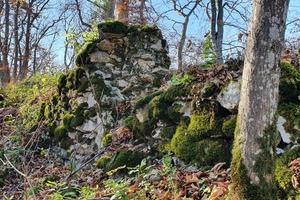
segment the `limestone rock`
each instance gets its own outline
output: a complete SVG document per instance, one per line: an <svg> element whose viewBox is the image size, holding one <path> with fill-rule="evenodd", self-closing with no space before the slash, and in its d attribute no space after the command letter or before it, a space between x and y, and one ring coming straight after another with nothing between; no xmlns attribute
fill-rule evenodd
<svg viewBox="0 0 300 200"><path fill-rule="evenodd" d="M101 41L97 44L97 47L101 50L106 51L110 51L114 50L115 46L114 48L114 44L109 41L110 40L105 39Z"/></svg>
<svg viewBox="0 0 300 200"><path fill-rule="evenodd" d="M220 93L217 97L217 101L225 108L232 112L232 113L236 113L238 108L238 106L240 99L240 81L231 81Z"/></svg>
<svg viewBox="0 0 300 200"><path fill-rule="evenodd" d="M95 52L93 52L90 56L90 61L96 63L105 62L109 62L113 59L111 59L109 54L105 52L97 51Z"/></svg>
<svg viewBox="0 0 300 200"><path fill-rule="evenodd" d="M282 116L279 116L277 122L276 127L277 125L277 129L280 134L282 141L288 144L292 143L291 142L291 135L285 131L285 130L284 126L283 126L286 121Z"/></svg>

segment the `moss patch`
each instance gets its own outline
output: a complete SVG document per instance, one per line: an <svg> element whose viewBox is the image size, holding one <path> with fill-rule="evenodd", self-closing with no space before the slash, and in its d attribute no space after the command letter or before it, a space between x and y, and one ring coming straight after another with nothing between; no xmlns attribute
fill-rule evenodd
<svg viewBox="0 0 300 200"><path fill-rule="evenodd" d="M281 196L284 196L285 199L295 199L297 195L300 195L300 190L298 189L299 190L294 189L292 185L291 178L293 174L292 170L290 170L288 166L291 161L300 157L300 147L296 147L287 151L279 157L276 161L275 176L278 183L279 187L283 190Z"/></svg>
<svg viewBox="0 0 300 200"><path fill-rule="evenodd" d="M143 153L138 151L132 150L121 150L115 157L112 162L108 163L107 168L108 171L118 168L118 167L126 165L126 167L134 167L140 164L141 161L144 157Z"/></svg>
<svg viewBox="0 0 300 200"><path fill-rule="evenodd" d="M100 41L98 40L93 40L93 41L85 43L83 47L79 52L76 57L76 65L78 66L82 66L82 67L87 64L90 64L90 59L89 55L94 52L97 48L97 43Z"/></svg>
<svg viewBox="0 0 300 200"><path fill-rule="evenodd" d="M261 150L256 156L254 165L252 170L256 173L259 179L259 184L251 184L250 179L248 175L248 171L243 162L242 150L240 148L240 144L244 138L239 137L240 132L239 125L235 131L235 138L234 147L232 151L233 159L232 157L231 170L232 183L231 186L231 198L233 199L237 197L240 199L254 200L259 199L277 199L277 188L275 179L274 175L275 169L275 162L276 142L276 125L273 124L265 129L262 137L256 139L256 141L259 145Z"/></svg>
<svg viewBox="0 0 300 200"><path fill-rule="evenodd" d="M109 133L105 135L102 140L102 144L105 148L106 147L112 142L112 134Z"/></svg>
<svg viewBox="0 0 300 200"><path fill-rule="evenodd" d="M67 137L67 132L68 132L66 128L64 128L66 127L62 125L57 127L56 127L54 131L54 139L57 141L61 141L62 139Z"/></svg>
<svg viewBox="0 0 300 200"><path fill-rule="evenodd" d="M281 67L281 75L279 89L280 98L280 102L299 102L298 97L300 94L300 73L290 64L286 62L282 62Z"/></svg>
<svg viewBox="0 0 300 200"><path fill-rule="evenodd" d="M236 127L237 117L238 116L234 116L224 121L222 125L222 131L225 135L225 136L233 139L234 137L234 131Z"/></svg>
<svg viewBox="0 0 300 200"><path fill-rule="evenodd" d="M107 21L109 22L105 22L98 25L98 29L99 29L106 33L122 34L126 34L128 30L128 26L125 24L119 21Z"/></svg>
<svg viewBox="0 0 300 200"><path fill-rule="evenodd" d="M107 165L111 158L110 156L105 155L103 156L102 156L98 159L96 163L96 167L99 168L105 169L106 165Z"/></svg>

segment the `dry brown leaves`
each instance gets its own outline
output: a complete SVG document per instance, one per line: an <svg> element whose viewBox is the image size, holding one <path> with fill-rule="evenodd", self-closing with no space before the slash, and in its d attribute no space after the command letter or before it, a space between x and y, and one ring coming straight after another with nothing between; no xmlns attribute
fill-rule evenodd
<svg viewBox="0 0 300 200"><path fill-rule="evenodd" d="M300 184L299 181L300 183L300 158L298 158L294 160L289 164L289 168L293 171L293 174L291 178L292 183L294 188L299 188Z"/></svg>

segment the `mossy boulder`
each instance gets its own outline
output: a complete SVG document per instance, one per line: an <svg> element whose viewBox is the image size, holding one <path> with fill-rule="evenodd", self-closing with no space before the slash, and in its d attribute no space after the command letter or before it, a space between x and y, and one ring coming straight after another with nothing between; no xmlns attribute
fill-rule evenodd
<svg viewBox="0 0 300 200"><path fill-rule="evenodd" d="M105 33L122 34L126 34L128 30L128 26L125 24L119 21L111 21L107 22L101 23L98 25L98 29L102 30Z"/></svg>
<svg viewBox="0 0 300 200"><path fill-rule="evenodd" d="M109 163L108 163L106 167L108 171L115 169L122 166L126 165L126 167L134 167L140 164L140 163L144 157L144 155L142 152L135 150L122 150L117 154L116 154L114 159Z"/></svg>
<svg viewBox="0 0 300 200"><path fill-rule="evenodd" d="M222 131L225 135L226 137L231 138L233 139L234 137L234 132L236 127L237 117L235 114L234 116L230 117L230 118L225 120L222 125Z"/></svg>
<svg viewBox="0 0 300 200"><path fill-rule="evenodd" d="M57 141L61 141L62 139L67 137L68 136L67 134L68 132L65 126L63 125L56 127L54 131L54 139Z"/></svg>
<svg viewBox="0 0 300 200"><path fill-rule="evenodd" d="M279 186L281 189L281 196L285 199L298 199L300 196L300 189L295 189L292 184L291 178L293 174L292 170L288 168L289 163L295 159L299 158L300 156L300 147L296 147L294 148L289 150L282 154L276 161L275 176Z"/></svg>
<svg viewBox="0 0 300 200"><path fill-rule="evenodd" d="M97 44L100 40L98 39L96 40L95 40L88 42L84 44L83 48L81 48L81 49L77 55L76 60L76 62L75 60L77 66L83 67L83 66L91 64L89 55L94 52L97 48Z"/></svg>

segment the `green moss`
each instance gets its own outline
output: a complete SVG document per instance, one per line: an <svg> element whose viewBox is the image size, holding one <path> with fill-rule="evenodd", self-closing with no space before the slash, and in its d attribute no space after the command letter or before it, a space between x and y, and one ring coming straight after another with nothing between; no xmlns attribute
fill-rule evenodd
<svg viewBox="0 0 300 200"><path fill-rule="evenodd" d="M98 159L96 163L96 167L99 168L105 169L106 167L106 166L110 160L112 158L109 156L106 155L102 156Z"/></svg>
<svg viewBox="0 0 300 200"><path fill-rule="evenodd" d="M231 165L231 175L232 179L231 190L231 198L233 199L237 197L241 199L247 199L251 200L262 199L277 199L277 188L275 179L274 175L275 169L275 157L274 153L276 152L276 125L273 124L265 129L263 136L256 139L257 144L260 146L260 152L256 156L254 161L254 165L252 170L256 173L259 179L259 184L252 184L248 175L248 171L245 166L243 161L242 152L240 144L244 138L239 137L240 132L239 125L235 131L235 140L234 147L232 153L233 157Z"/></svg>
<svg viewBox="0 0 300 200"><path fill-rule="evenodd" d="M190 162L195 159L198 153L197 150L196 146L196 142L191 139L192 138L187 137L187 127L182 124L178 126L174 135L171 141L171 149L177 157L187 162Z"/></svg>
<svg viewBox="0 0 300 200"><path fill-rule="evenodd" d="M142 98L134 104L133 110L135 111L137 109L141 108L146 105L155 97L163 93L160 91L157 92L155 92L148 95Z"/></svg>
<svg viewBox="0 0 300 200"><path fill-rule="evenodd" d="M200 93L200 97L203 98L208 98L214 95L215 94L217 94L218 87L213 83L207 83L207 85L206 83L202 89L201 89Z"/></svg>
<svg viewBox="0 0 300 200"><path fill-rule="evenodd" d="M205 140L198 141L196 145L197 151L197 156L195 160L200 166L213 166L218 163L222 162L226 162L229 167L230 157L231 159L229 148L225 140L219 140L205 139Z"/></svg>
<svg viewBox="0 0 300 200"><path fill-rule="evenodd" d="M57 141L61 141L62 139L67 137L68 136L67 133L68 132L66 128L64 128L66 127L62 125L57 127L56 127L54 131L54 139Z"/></svg>
<svg viewBox="0 0 300 200"><path fill-rule="evenodd" d="M64 88L66 88L67 79L67 75L65 74L61 74L58 80L58 85L57 83L58 87L59 95L61 95L64 90Z"/></svg>
<svg viewBox="0 0 300 200"><path fill-rule="evenodd" d="M142 152L133 150L121 150L116 156L112 163L108 163L107 167L108 171L118 168L118 167L126 165L126 167L134 167L140 164L141 160L144 158L144 154Z"/></svg>
<svg viewBox="0 0 300 200"><path fill-rule="evenodd" d="M38 119L40 120L44 118L45 117L45 113L46 103L44 102L42 102L39 109Z"/></svg>
<svg viewBox="0 0 300 200"><path fill-rule="evenodd" d="M176 127L174 126L170 126L172 127L166 127L161 129L161 136L162 138L167 140L171 140L174 135L176 131Z"/></svg>
<svg viewBox="0 0 300 200"><path fill-rule="evenodd" d="M142 27L141 31L145 32L149 34L153 34L157 32L158 31L160 30L155 26L145 26L143 27Z"/></svg>
<svg viewBox="0 0 300 200"><path fill-rule="evenodd" d="M291 161L300 157L300 147L296 147L294 148L289 150L282 154L276 161L275 176L280 188L284 189L283 190L283 195L287 198L295 198L296 195L300 195L300 191L293 188L291 180L291 178L293 174L292 170L290 170L288 166Z"/></svg>
<svg viewBox="0 0 300 200"><path fill-rule="evenodd" d="M157 88L161 87L162 83L162 79L158 77L155 77L153 81L152 86Z"/></svg>
<svg viewBox="0 0 300 200"><path fill-rule="evenodd" d="M211 136L215 121L214 117L210 115L210 113L204 110L202 111L197 110L199 111L196 111L192 114L190 123L187 129L188 135L188 136L194 140L198 140L206 138Z"/></svg>
<svg viewBox="0 0 300 200"><path fill-rule="evenodd" d="M298 71L290 64L286 62L282 62L281 67L281 75L279 88L280 102L299 102L298 97L300 94L300 75Z"/></svg>
<svg viewBox="0 0 300 200"><path fill-rule="evenodd" d="M112 142L112 134L109 133L105 135L102 140L102 144L105 148L106 147Z"/></svg>
<svg viewBox="0 0 300 200"><path fill-rule="evenodd" d="M163 93L162 93L161 97L160 97L162 101L171 102L172 102L178 98L181 97L185 97L190 94L190 88L189 86L181 85L173 85L175 86L171 86L168 90Z"/></svg>
<svg viewBox="0 0 300 200"><path fill-rule="evenodd" d="M283 117L287 120L283 125L286 131L290 133L292 136L292 138L290 139L294 140L300 136L300 130L299 132L300 124L300 110L299 105L294 103L288 102L287 103L283 102L278 105L278 114Z"/></svg>
<svg viewBox="0 0 300 200"><path fill-rule="evenodd" d="M96 116L97 115L96 108L92 107L88 108L86 111L85 109L84 116L87 118L92 118Z"/></svg>
<svg viewBox="0 0 300 200"><path fill-rule="evenodd" d="M72 119L73 121L74 115L75 114L67 113L65 114L64 115L62 119L63 123L63 124L67 130L68 131L70 132L74 130L71 124Z"/></svg>
<svg viewBox="0 0 300 200"><path fill-rule="evenodd" d="M100 41L98 40L94 40L90 42L87 42L79 52L76 57L76 65L78 66L82 66L82 67L87 64L90 64L90 60L89 55L94 52L97 48L97 43Z"/></svg>
<svg viewBox="0 0 300 200"><path fill-rule="evenodd" d="M236 126L237 116L235 116L237 115L233 116L230 118L224 121L222 127L222 131L225 135L225 136L233 139L234 137L234 131Z"/></svg>
<svg viewBox="0 0 300 200"><path fill-rule="evenodd" d="M53 113L52 106L49 104L48 103L45 107L44 111L44 115L46 119L52 119L53 117Z"/></svg>
<svg viewBox="0 0 300 200"><path fill-rule="evenodd" d="M85 117L82 115L75 115L72 119L70 125L72 126L70 127L75 127L83 125L83 124L85 121Z"/></svg>
<svg viewBox="0 0 300 200"><path fill-rule="evenodd" d="M108 21L110 22L105 22L98 25L98 29L99 29L106 33L122 34L126 34L128 30L128 26L125 24L119 21Z"/></svg>

